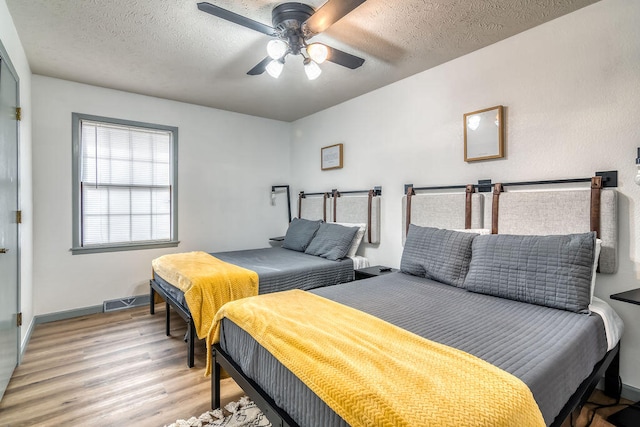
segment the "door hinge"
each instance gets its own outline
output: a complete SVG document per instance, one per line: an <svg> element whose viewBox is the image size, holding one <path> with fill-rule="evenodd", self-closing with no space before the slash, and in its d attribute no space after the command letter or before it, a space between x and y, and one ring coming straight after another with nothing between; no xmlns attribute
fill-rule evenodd
<svg viewBox="0 0 640 427"><path fill-rule="evenodd" d="M16 211L16 222L17 224L21 224L22 222L22 214L21 210L17 210L19 211Z"/></svg>
<svg viewBox="0 0 640 427"><path fill-rule="evenodd" d="M21 121L21 107L16 107L16 111L15 116L16 114L16 119L17 121Z"/></svg>
<svg viewBox="0 0 640 427"><path fill-rule="evenodd" d="M22 313L20 312L18 313L17 314L17 325L18 327L22 326Z"/></svg>

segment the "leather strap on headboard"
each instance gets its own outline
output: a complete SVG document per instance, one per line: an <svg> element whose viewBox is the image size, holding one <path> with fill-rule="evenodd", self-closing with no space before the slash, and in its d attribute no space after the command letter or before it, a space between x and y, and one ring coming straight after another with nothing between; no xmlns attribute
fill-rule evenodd
<svg viewBox="0 0 640 427"><path fill-rule="evenodd" d="M327 200L329 196L327 192L323 193L323 221L327 222L326 221L326 208ZM334 223L335 221L335 213L334 215Z"/></svg>
<svg viewBox="0 0 640 427"><path fill-rule="evenodd" d="M591 231L596 231L596 237L600 237L600 208L601 202L600 198L602 186L602 176L596 176L591 178L591 197L590 220L590 225Z"/></svg>
<svg viewBox="0 0 640 427"><path fill-rule="evenodd" d="M492 223L491 234L498 234L498 222L499 202L499 198L503 188L501 183L495 183L494 186L493 196L492 211Z"/></svg>
<svg viewBox="0 0 640 427"><path fill-rule="evenodd" d="M367 224L368 242L372 242L372 229L371 231L372 225L372 201L375 194L374 190L370 189L368 193L368 197L367 218Z"/></svg>
<svg viewBox="0 0 640 427"><path fill-rule="evenodd" d="M338 190L334 190L333 193L333 222L337 222L337 200L340 196L340 194Z"/></svg>
<svg viewBox="0 0 640 427"><path fill-rule="evenodd" d="M301 218L301 208L302 204L303 192L300 192L298 198L298 218Z"/></svg>
<svg viewBox="0 0 640 427"><path fill-rule="evenodd" d="M411 199L414 194L413 188L414 187L410 186L407 188L407 192L406 196L407 198L406 207L406 226L405 235L408 235L409 227L409 226L411 222Z"/></svg>
<svg viewBox="0 0 640 427"><path fill-rule="evenodd" d="M472 221L472 195L475 191L474 185L468 184L465 189L466 196L465 201L465 229L470 229Z"/></svg>

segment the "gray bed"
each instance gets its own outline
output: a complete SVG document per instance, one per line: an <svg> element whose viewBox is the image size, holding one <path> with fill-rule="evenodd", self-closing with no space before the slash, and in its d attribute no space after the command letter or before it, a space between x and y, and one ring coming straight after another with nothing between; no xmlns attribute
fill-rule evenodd
<svg viewBox="0 0 640 427"><path fill-rule="evenodd" d="M279 247L268 248L212 253L211 255L221 260L257 272L259 277L259 293L263 294L292 289L298 289L309 290L329 284L338 284L352 281L354 276L353 261L349 258L333 261L320 257ZM170 284L161 277L156 274L155 279L160 288L174 297L184 308L189 309L184 302L184 295L182 291Z"/></svg>
<svg viewBox="0 0 640 427"><path fill-rule="evenodd" d="M174 308L187 324L187 363L190 368L194 366L194 346L196 331L200 338L205 338L202 331L209 331L211 319L206 316L192 317L191 312L215 314L222 304L241 295L248 296L254 291L252 278L245 277L239 281L243 287L238 289L238 293L229 292L229 296L218 299L213 297L219 289L224 289L227 273L211 266L219 260L257 273L258 285L257 293L264 294L292 289L306 290L352 281L354 277L356 251L365 234L366 224L338 224L295 217L290 224L280 247L212 253L213 258L202 252L170 254L152 260L153 277L150 281L150 313L154 314L156 292L166 301L166 334L170 335L170 307ZM193 303L202 305L190 309L183 294L186 289L180 285L180 280L193 281L195 274L204 285L201 290L208 298ZM197 273L190 270L193 265L201 265ZM204 326L199 322L208 322Z"/></svg>
<svg viewBox="0 0 640 427"><path fill-rule="evenodd" d="M221 260L257 272L259 280L259 294L263 294L292 289L310 290L318 287L348 282L354 280L354 263L352 259L329 260L322 257L280 247L214 253L210 254ZM189 309L185 301L183 292L166 281L160 276L156 274L150 282L150 313L154 314L155 293L159 294L166 302L166 334L169 335L170 326L169 321L169 313L170 307L174 308L187 324L188 330L186 339L188 344L187 363L189 367L194 367L194 358L195 332Z"/></svg>
<svg viewBox="0 0 640 427"><path fill-rule="evenodd" d="M550 424L579 385L592 371L593 367L607 353L607 344L602 321L599 316L579 314L470 292L431 280L400 273L392 274L311 291L319 295L366 312L428 339L466 351L520 378L531 390L547 423ZM222 323L220 347L300 426L343 426L347 424L251 337L227 318Z"/></svg>

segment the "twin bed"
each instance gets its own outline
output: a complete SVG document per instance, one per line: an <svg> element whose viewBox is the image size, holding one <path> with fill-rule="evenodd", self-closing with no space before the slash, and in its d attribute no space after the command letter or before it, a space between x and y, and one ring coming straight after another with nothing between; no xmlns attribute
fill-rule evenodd
<svg viewBox="0 0 640 427"><path fill-rule="evenodd" d="M330 426L351 425L416 425L474 425L520 425L522 413L532 413L526 424L559 426L587 397L605 373L605 393L612 395L619 393L618 367L621 321L606 303L592 296L596 269L604 274L615 273L617 238L617 198L615 190L602 188L602 179L594 179L589 190L514 191L507 185L494 185L494 194L477 194L472 187L465 192L416 194L411 187L403 199L403 240L405 244L399 272L304 292L321 298L324 316L306 321L319 313L305 312L304 306L316 300L312 297L301 303L297 291L253 297L225 305L217 315L219 321L213 353L212 407L219 407L220 368L224 368L253 399L274 425ZM454 377L465 365L453 365L453 371L425 364L431 356L415 349L404 351L405 338L382 342L357 337L355 347L336 346L369 322L344 322L353 312L345 306L374 317L371 323L384 322L385 327L430 346L452 348L482 365L498 369L517 384L525 384L536 409L506 400L514 393L497 393L497 397L475 390L472 385L485 383L486 375L455 382ZM289 347L280 344L302 339L306 333L314 339L305 345L301 361L287 356ZM447 400L452 386L463 391L453 407ZM411 398L398 403L394 398L400 389L406 391L397 395ZM296 337L283 324L301 328ZM251 306L256 315L238 315ZM320 376L310 371L309 366L319 366ZM272 314L268 307L281 307Z"/></svg>
<svg viewBox="0 0 640 427"><path fill-rule="evenodd" d="M328 193L300 194L298 205L298 219L294 219L288 230L281 247L276 247L216 253L211 254L215 258L257 273L259 284L259 294L265 294L293 289L311 290L315 288L349 282L354 279L354 270L368 266L368 261L356 253L361 241L374 244L379 242L380 190L345 192L344 196L337 192ZM155 295L159 294L166 304L166 335L170 334L170 308L174 309L187 323L187 366L194 367L194 346L197 338L203 338L210 326L209 318L203 321L204 325L199 325L199 315L195 319L185 299L185 289L181 289L176 278L171 274L158 274L159 267L154 259L153 277L150 282L150 313L155 314ZM337 246L335 230L347 233L340 249L336 252ZM211 309L214 315L220 304L216 303ZM198 315L204 310L197 306Z"/></svg>

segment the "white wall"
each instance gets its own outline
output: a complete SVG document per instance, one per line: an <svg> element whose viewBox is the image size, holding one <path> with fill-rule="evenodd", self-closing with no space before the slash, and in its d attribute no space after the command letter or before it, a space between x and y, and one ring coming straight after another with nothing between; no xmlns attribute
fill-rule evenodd
<svg viewBox="0 0 640 427"><path fill-rule="evenodd" d="M33 264L33 218L31 153L32 149L31 136L32 117L31 100L31 73L22 44L19 39L12 19L7 8L5 0L0 0L0 39L20 79L19 88L22 113L22 119L19 130L19 149L20 203L22 211L22 224L20 228L20 309L23 314L23 326L21 330L22 349L26 345L25 338L34 316L33 305L33 281L32 276Z"/></svg>
<svg viewBox="0 0 640 427"><path fill-rule="evenodd" d="M475 183L479 179L491 178L493 182L582 177L589 177L596 171L619 170L619 210L619 270L615 275L599 275L596 295L608 301L611 293L640 287L640 187L634 185L636 148L640 145L639 119L640 95L640 2L632 0L604 0L593 5L458 59L293 123L292 128L292 179L294 195L301 189L312 191L364 189L381 184L383 188L381 244L364 250L372 263L398 267L401 255L401 199L405 182L419 186ZM463 162L463 113L501 104L506 106L506 155L504 159L471 163ZM612 300L612 305L627 324L622 347L622 377L625 384L640 388L640 328L640 307ZM344 142L344 169L321 172L319 162L320 147Z"/></svg>
<svg viewBox="0 0 640 427"><path fill-rule="evenodd" d="M34 308L37 315L101 304L105 300L148 293L152 259L165 253L196 250L215 251L268 246L268 237L285 233L287 225L285 199L281 197L273 208L270 203L271 184L287 183L289 176L289 124L187 104L74 83L67 81L34 75L33 80L33 178L35 214L34 223ZM71 112L175 126L179 127L179 190L178 197L179 239L181 243L178 248L73 255L69 252L72 242Z"/></svg>

